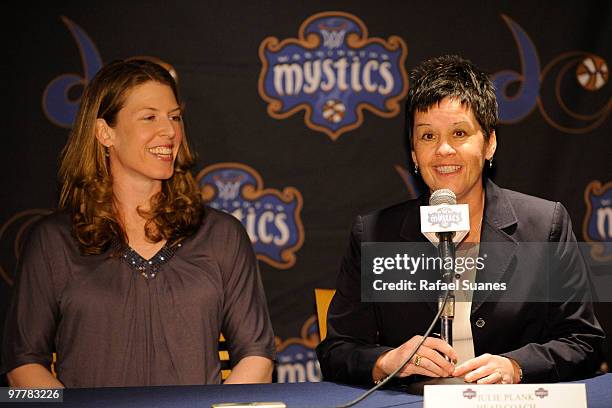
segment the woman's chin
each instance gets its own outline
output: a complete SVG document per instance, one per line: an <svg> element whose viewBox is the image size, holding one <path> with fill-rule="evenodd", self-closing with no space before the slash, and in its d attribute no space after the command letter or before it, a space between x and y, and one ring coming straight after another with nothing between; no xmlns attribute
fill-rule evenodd
<svg viewBox="0 0 612 408"><path fill-rule="evenodd" d="M151 175L151 178L155 180L162 181L170 179L174 175L174 171L173 170L171 171L161 171Z"/></svg>

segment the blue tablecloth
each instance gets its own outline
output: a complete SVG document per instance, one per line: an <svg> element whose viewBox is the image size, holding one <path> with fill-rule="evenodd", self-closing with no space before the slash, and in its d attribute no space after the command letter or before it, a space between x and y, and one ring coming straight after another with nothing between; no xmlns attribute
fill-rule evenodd
<svg viewBox="0 0 612 408"><path fill-rule="evenodd" d="M316 383L244 385L175 386L152 387L81 389L65 390L63 403L59 404L52 403L19 405L26 408L38 405L49 408L54 407L70 408L74 407L167 408L201 408L210 407L213 403L228 402L281 401L289 407L333 407L349 402L364 392L365 388L326 382ZM383 390L377 392L355 407L408 407L413 408L422 407L422 397L395 390ZM612 374L607 374L576 383L586 383L589 408L612 408Z"/></svg>

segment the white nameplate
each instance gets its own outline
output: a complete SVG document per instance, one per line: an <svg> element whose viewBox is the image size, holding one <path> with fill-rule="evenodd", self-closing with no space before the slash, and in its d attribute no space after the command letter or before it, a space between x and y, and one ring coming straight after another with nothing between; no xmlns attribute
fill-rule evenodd
<svg viewBox="0 0 612 408"><path fill-rule="evenodd" d="M437 232L455 232L453 239L453 243L459 243L466 236L470 229L469 216L469 206L466 204L458 204L454 205L447 205L425 206L420 206L421 231L428 239L428 240L436 245L440 241L436 235Z"/></svg>
<svg viewBox="0 0 612 408"><path fill-rule="evenodd" d="M254 408L252 407L261 408L286 408L286 404L282 402L247 402L243 403L218 403L212 404L211 408Z"/></svg>
<svg viewBox="0 0 612 408"><path fill-rule="evenodd" d="M587 408L586 389L585 384L526 384L504 385L486 385L466 384L464 385L425 385L424 390L424 408L447 408L451 406L455 408L557 408L563 407Z"/></svg>

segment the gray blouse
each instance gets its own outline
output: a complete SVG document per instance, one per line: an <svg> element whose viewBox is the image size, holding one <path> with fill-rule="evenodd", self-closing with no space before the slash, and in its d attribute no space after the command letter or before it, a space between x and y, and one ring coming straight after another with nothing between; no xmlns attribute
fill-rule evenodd
<svg viewBox="0 0 612 408"><path fill-rule="evenodd" d="M250 241L241 224L234 217L207 207L201 226L195 234L174 247L165 246L151 260L145 260L128 247L118 256L111 256L112 248L100 255L82 255L71 233L71 219L67 213L55 213L42 220L32 231L24 247L17 272L17 281L5 328L0 373L7 372L23 364L36 363L49 367L52 352L57 352L56 370L60 381L68 387L134 386L220 383L220 366L218 340L221 331L226 338L232 366L246 356L274 357L274 339L261 280Z"/></svg>

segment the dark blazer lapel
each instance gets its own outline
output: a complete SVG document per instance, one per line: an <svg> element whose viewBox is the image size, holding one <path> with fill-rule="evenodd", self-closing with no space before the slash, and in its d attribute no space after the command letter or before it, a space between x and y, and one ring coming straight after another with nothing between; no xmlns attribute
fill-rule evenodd
<svg viewBox="0 0 612 408"><path fill-rule="evenodd" d="M415 205L409 209L409 211L405 216L401 225L400 234L401 239L406 242L418 242L427 243L429 242L425 236L421 233L420 214L420 206L428 206L429 194L426 193L421 195L418 199L414 201ZM424 302L429 306L432 311L437 312L438 310L438 302ZM432 243L432 251L431 255L433 256L437 255L437 251Z"/></svg>
<svg viewBox="0 0 612 408"><path fill-rule="evenodd" d="M420 197L413 201L414 205L409 208L402 221L401 220L400 236L403 241L410 242L428 242L424 235L421 233L420 214L420 206L427 205L428 194L422 194Z"/></svg>
<svg viewBox="0 0 612 408"><path fill-rule="evenodd" d="M485 186L485 207L481 232L480 256L486 255L484 270L477 272L476 282L499 282L507 269L518 248L518 242L504 230L512 228L518 221L511 203L500 188L488 179ZM482 291L474 294L471 313L475 313L482 303L490 297L490 292Z"/></svg>

